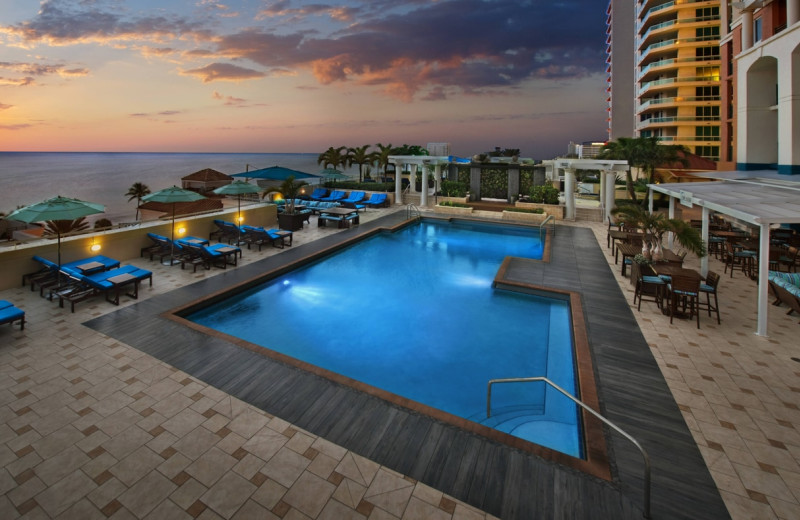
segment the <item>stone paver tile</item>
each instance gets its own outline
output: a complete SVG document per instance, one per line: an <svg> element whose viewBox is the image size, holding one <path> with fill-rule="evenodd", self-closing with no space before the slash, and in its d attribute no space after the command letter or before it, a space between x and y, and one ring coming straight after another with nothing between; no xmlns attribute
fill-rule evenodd
<svg viewBox="0 0 800 520"><path fill-rule="evenodd" d="M280 451L267 462L262 471L265 475L286 487L290 488L311 462L306 458L286 448L281 448Z"/></svg>
<svg viewBox="0 0 800 520"><path fill-rule="evenodd" d="M257 487L234 472L228 472L199 499L224 518L230 518L250 497L255 491Z"/></svg>
<svg viewBox="0 0 800 520"><path fill-rule="evenodd" d="M206 421L206 417L195 411L188 408L181 411L161 424L163 428L177 436L181 437L196 429L201 424Z"/></svg>
<svg viewBox="0 0 800 520"><path fill-rule="evenodd" d="M400 517L394 515L384 510L377 507L373 507L368 517L368 520L400 520Z"/></svg>
<svg viewBox="0 0 800 520"><path fill-rule="evenodd" d="M342 479L333 495L334 498L349 507L356 509L360 503L366 492L367 488L349 479L345 478Z"/></svg>
<svg viewBox="0 0 800 520"><path fill-rule="evenodd" d="M317 518L317 520L366 520L367 517L361 514L354 509L350 508L335 500L329 500Z"/></svg>
<svg viewBox="0 0 800 520"><path fill-rule="evenodd" d="M104 520L107 518L105 514L91 502L88 499L84 498L75 503L60 515L58 516L59 520Z"/></svg>
<svg viewBox="0 0 800 520"><path fill-rule="evenodd" d="M283 497L283 501L307 515L314 518L319 514L336 488L333 484L311 473L306 471L297 480Z"/></svg>
<svg viewBox="0 0 800 520"><path fill-rule="evenodd" d="M35 468L37 476L42 479L45 484L52 485L77 469L89 461L90 459L85 453L75 446L70 446L58 454L45 460Z"/></svg>
<svg viewBox="0 0 800 520"><path fill-rule="evenodd" d="M85 435L70 424L39 439L31 444L40 456L44 459L57 455L60 452L84 439Z"/></svg>
<svg viewBox="0 0 800 520"><path fill-rule="evenodd" d="M311 447L324 454L338 461L341 461L347 453L346 449L318 436L314 441Z"/></svg>
<svg viewBox="0 0 800 520"><path fill-rule="evenodd" d="M287 442L286 447L300 454L305 454L312 445L315 439L316 438L302 432L298 432Z"/></svg>
<svg viewBox="0 0 800 520"><path fill-rule="evenodd" d="M365 458L348 451L342 458L336 469L336 472L364 486L369 486L375 476L380 468L380 465Z"/></svg>
<svg viewBox="0 0 800 520"><path fill-rule="evenodd" d="M215 447L213 447L205 453L186 468L186 472L208 487L212 486L215 482L221 478L223 474L229 470L237 463L236 459Z"/></svg>
<svg viewBox="0 0 800 520"><path fill-rule="evenodd" d="M337 460L323 453L317 453L313 460L307 469L313 473L325 479L327 479L334 471L338 464Z"/></svg>
<svg viewBox="0 0 800 520"><path fill-rule="evenodd" d="M251 408L250 407L232 419L228 425L229 429L247 439L249 439L254 435L265 427L269 423L270 419L265 415Z"/></svg>
<svg viewBox="0 0 800 520"><path fill-rule="evenodd" d="M388 471L384 468L380 468L371 484L365 494L364 499L378 507L387 511L397 516L401 516L405 510L414 489L414 484Z"/></svg>
<svg viewBox="0 0 800 520"><path fill-rule="evenodd" d="M234 467L233 470L244 478L249 480L255 476L264 466L266 462L251 454L247 453Z"/></svg>
<svg viewBox="0 0 800 520"><path fill-rule="evenodd" d="M142 446L115 465L111 467L109 471L122 482L128 486L132 485L149 472L159 467L164 461L164 459L145 446Z"/></svg>
<svg viewBox="0 0 800 520"><path fill-rule="evenodd" d="M483 520L488 517L483 513L473 508L457 502L452 518L454 520Z"/></svg>
<svg viewBox="0 0 800 520"><path fill-rule="evenodd" d="M111 502L117 498L129 488L116 478L110 478L104 482L94 490L88 494L88 498L94 505L100 509L104 508Z"/></svg>
<svg viewBox="0 0 800 520"><path fill-rule="evenodd" d="M189 478L177 489L170 495L170 499L173 501L184 510L187 510L209 489L193 478Z"/></svg>
<svg viewBox="0 0 800 520"><path fill-rule="evenodd" d="M267 479L252 496L253 500L254 500L271 511L281 500L288 490L286 487L271 479Z"/></svg>
<svg viewBox="0 0 800 520"><path fill-rule="evenodd" d="M260 430L252 437L243 444L242 447L263 460L269 460L290 440L285 436L267 427Z"/></svg>
<svg viewBox="0 0 800 520"><path fill-rule="evenodd" d="M188 513L170 500L164 500L156 506L156 508L146 517L155 520L155 519L162 520L193 520L193 516Z"/></svg>
<svg viewBox="0 0 800 520"><path fill-rule="evenodd" d="M152 439L152 435L144 431L137 426L132 426L120 433L101 445L101 447L118 459L122 459L127 455L139 448Z"/></svg>
<svg viewBox="0 0 800 520"><path fill-rule="evenodd" d="M191 459L196 459L211 448L220 441L219 437L205 428L198 426L192 430L184 433L182 437L172 444L172 447Z"/></svg>
<svg viewBox="0 0 800 520"><path fill-rule="evenodd" d="M176 485L158 472L153 471L148 474L131 487L119 497L118 501L135 515L140 518L145 516L156 507L172 493L177 487Z"/></svg>
<svg viewBox="0 0 800 520"><path fill-rule="evenodd" d="M431 504L412 496L402 517L405 520L451 520L451 515Z"/></svg>
<svg viewBox="0 0 800 520"><path fill-rule="evenodd" d="M254 519L265 520L277 520L281 519L258 503L253 500L248 500L236 513L232 518L232 520L250 520Z"/></svg>
<svg viewBox="0 0 800 520"><path fill-rule="evenodd" d="M78 501L96 488L96 484L90 479L80 470L76 470L69 474L64 478L47 488L36 496L36 501L51 518L59 515Z"/></svg>

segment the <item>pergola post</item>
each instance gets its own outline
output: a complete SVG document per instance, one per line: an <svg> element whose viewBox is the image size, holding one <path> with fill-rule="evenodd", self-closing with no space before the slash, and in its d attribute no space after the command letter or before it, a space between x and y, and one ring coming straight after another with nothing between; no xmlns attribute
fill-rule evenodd
<svg viewBox="0 0 800 520"><path fill-rule="evenodd" d="M434 190L434 194L441 192L441 164L437 163L434 168L435 185Z"/></svg>
<svg viewBox="0 0 800 520"><path fill-rule="evenodd" d="M669 195L669 200L668 219L675 219L675 197ZM674 243L674 233L670 231L668 234L668 248L672 250Z"/></svg>
<svg viewBox="0 0 800 520"><path fill-rule="evenodd" d="M704 206L702 210L701 238L705 244L708 244L709 230L709 222L710 210ZM701 265L700 263L702 277L705 278L708 272L709 268L709 256L707 253L701 260Z"/></svg>
<svg viewBox="0 0 800 520"><path fill-rule="evenodd" d="M611 170L607 170L605 174L606 179L605 188L605 196L606 206L605 213L606 219L610 218L615 205L615 198L616 184L615 186L616 177L615 172Z"/></svg>
<svg viewBox="0 0 800 520"><path fill-rule="evenodd" d="M421 165L421 187L420 206L425 208L428 204L428 176L425 165Z"/></svg>
<svg viewBox="0 0 800 520"><path fill-rule="evenodd" d="M576 176L575 178L576 168L565 168L565 186L564 190L565 196L565 202L566 210L565 219L570 220L575 220L576 216L575 205L575 188Z"/></svg>
<svg viewBox="0 0 800 520"><path fill-rule="evenodd" d="M758 314L756 335L767 337L767 306L769 302L768 291L769 258L770 234L770 228L768 224L760 224L759 250L763 253L759 255L758 278Z"/></svg>
<svg viewBox="0 0 800 520"><path fill-rule="evenodd" d="M395 204L402 204L402 189L401 176L402 171L403 163L399 161L395 161Z"/></svg>

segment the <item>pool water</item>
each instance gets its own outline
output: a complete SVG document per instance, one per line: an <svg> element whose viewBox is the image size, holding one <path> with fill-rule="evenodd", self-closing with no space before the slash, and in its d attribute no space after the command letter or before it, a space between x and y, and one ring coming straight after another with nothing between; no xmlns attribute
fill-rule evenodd
<svg viewBox="0 0 800 520"><path fill-rule="evenodd" d="M490 378L546 376L575 395L576 387L569 306L566 301L491 288L496 273L506 255L541 259L543 247L537 229L424 220L393 233L384 232L188 316L194 322L418 402L580 458L582 443L575 405L541 383L494 385L492 400L492 418L486 418L486 388Z"/></svg>

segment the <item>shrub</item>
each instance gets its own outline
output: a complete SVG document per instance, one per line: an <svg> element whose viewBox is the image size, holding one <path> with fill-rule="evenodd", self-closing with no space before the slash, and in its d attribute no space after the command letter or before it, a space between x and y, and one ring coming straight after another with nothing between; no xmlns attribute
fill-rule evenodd
<svg viewBox="0 0 800 520"><path fill-rule="evenodd" d="M95 221L94 225L94 229L96 229L109 228L113 226L112 222L108 219L104 218L102 218Z"/></svg>
<svg viewBox="0 0 800 520"><path fill-rule="evenodd" d="M535 203L554 204L558 204L558 200L559 190L550 185L545 185L543 186L537 186L532 188L530 192L530 201Z"/></svg>
<svg viewBox="0 0 800 520"><path fill-rule="evenodd" d="M462 203L451 201L443 201L439 203L439 206L454 207L461 207L466 208L470 207L469 205Z"/></svg>
<svg viewBox="0 0 800 520"><path fill-rule="evenodd" d="M466 196L467 190L467 185L461 182L457 181L448 181L446 180L441 182L441 192L443 196L452 197L462 197Z"/></svg>
<svg viewBox="0 0 800 520"><path fill-rule="evenodd" d="M514 207L512 208L508 208L503 211L507 211L523 213L542 214L543 214L545 209L541 208L532 208L534 209L518 208Z"/></svg>

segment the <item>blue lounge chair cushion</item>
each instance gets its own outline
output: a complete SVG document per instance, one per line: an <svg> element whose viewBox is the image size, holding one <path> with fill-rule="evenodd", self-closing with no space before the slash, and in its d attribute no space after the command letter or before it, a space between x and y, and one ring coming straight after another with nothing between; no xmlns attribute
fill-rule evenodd
<svg viewBox="0 0 800 520"><path fill-rule="evenodd" d="M8 308L9 307L13 307L14 305L10 302L6 300L0 300L0 309Z"/></svg>
<svg viewBox="0 0 800 520"><path fill-rule="evenodd" d="M25 317L25 313L23 310L16 307L12 305L12 306L0 309L0 324L5 324Z"/></svg>
<svg viewBox="0 0 800 520"><path fill-rule="evenodd" d="M700 289L701 292L714 292L714 288L707 284L703 282L701 282Z"/></svg>

